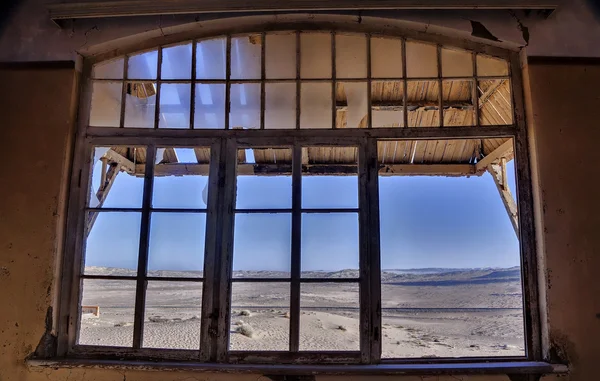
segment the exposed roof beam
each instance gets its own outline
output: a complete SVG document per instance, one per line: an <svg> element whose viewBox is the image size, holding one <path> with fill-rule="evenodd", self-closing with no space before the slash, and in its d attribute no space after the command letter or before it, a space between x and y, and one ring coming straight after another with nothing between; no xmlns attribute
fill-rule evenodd
<svg viewBox="0 0 600 381"><path fill-rule="evenodd" d="M385 165L381 165L379 173L383 176L446 176L450 177L467 176L477 176L482 174L476 172L474 165L468 164L389 164ZM176 163L172 164L159 164L155 166L154 176L175 176L198 175L208 176L209 172L209 164L187 164ZM238 165L238 175L245 176L253 175L266 176L290 176L292 172L292 165L288 163L284 164L242 164ZM357 166L349 164L303 164L303 174L315 176L332 175L338 175L340 176L357 174ZM136 172L138 176L143 176L144 164L138 164Z"/></svg>
<svg viewBox="0 0 600 381"><path fill-rule="evenodd" d="M403 103L402 99L397 101L373 101L371 102L373 110L380 111L403 111ZM408 111L412 111L419 108L424 108L434 110L439 109L439 101L408 101L407 106ZM443 107L445 109L449 108L468 109L473 109L473 104L469 101L445 101ZM346 111L348 107L347 101L336 101L336 109L339 111Z"/></svg>
<svg viewBox="0 0 600 381"><path fill-rule="evenodd" d="M134 174L136 171L136 167L134 163L128 159L111 149L110 149L102 156L110 162L118 163L121 167L121 169L130 174ZM145 170L144 169L140 172L143 174Z"/></svg>
<svg viewBox="0 0 600 381"><path fill-rule="evenodd" d="M511 160L513 156L513 142L511 138L498 147L493 151L487 155L481 160L476 163L476 171L479 173L484 172L488 166L504 157L508 160Z"/></svg>
<svg viewBox="0 0 600 381"><path fill-rule="evenodd" d="M498 163L491 164L487 167L487 171L491 174L497 188L506 210L516 235L519 237L518 226L518 213L517 204L509 188L506 173L506 159L502 158Z"/></svg>
<svg viewBox="0 0 600 381"><path fill-rule="evenodd" d="M560 0L371 0L367 1L337 0L324 1L318 0L288 0L283 2L270 0L255 0L251 2L244 0L231 0L227 1L219 0L165 0L161 1L143 0L124 0L120 1L105 1L73 3L69 2L54 4L48 6L51 19L55 21L67 19L95 18L181 14L220 13L282 11L350 10L383 10L430 9L434 10L445 9L518 9L552 11L556 9Z"/></svg>

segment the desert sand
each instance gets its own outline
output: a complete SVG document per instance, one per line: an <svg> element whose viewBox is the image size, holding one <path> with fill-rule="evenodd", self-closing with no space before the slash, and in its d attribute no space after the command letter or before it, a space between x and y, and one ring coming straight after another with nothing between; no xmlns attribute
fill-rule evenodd
<svg viewBox="0 0 600 381"><path fill-rule="evenodd" d="M478 269L450 270L446 269L384 270L382 274L382 296L383 358L429 357L524 356L524 335L520 276L518 268L507 269ZM301 289L300 350L316 351L321 350L348 351L359 350L359 328L358 283L304 283ZM253 283L233 282L232 307L230 330L230 350L288 350L290 289L289 283ZM199 349L202 282L149 282L145 318L144 347L159 348ZM132 342L135 293L135 281L99 280L85 280L82 305L100 306L99 317L89 313L82 314L79 343L93 345L130 346ZM304 273L303 277L336 278L357 276L356 269L334 272L320 272ZM236 272L233 278L254 277L286 277L285 273L263 272ZM129 274L132 270L101 268L86 268L86 274ZM185 276L202 276L198 273L182 272L158 272L152 275Z"/></svg>

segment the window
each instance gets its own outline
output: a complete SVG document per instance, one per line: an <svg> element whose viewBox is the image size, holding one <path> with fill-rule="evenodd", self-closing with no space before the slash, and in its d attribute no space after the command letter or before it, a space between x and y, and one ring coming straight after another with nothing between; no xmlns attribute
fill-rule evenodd
<svg viewBox="0 0 600 381"><path fill-rule="evenodd" d="M399 37L327 31L285 31L227 36L183 42L91 64L83 108L87 111L76 166L83 180L75 185L70 202L76 206L69 218L70 245L66 248L65 282L70 278L71 298L64 299L76 330L61 329L59 352L73 357L90 355L232 363L375 363L507 359L539 359L535 298L534 252L527 148L514 52L475 44L451 46Z"/></svg>

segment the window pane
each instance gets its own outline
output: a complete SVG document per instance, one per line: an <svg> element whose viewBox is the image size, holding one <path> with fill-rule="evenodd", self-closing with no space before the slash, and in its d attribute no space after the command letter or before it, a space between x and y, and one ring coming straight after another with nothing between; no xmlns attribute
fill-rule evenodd
<svg viewBox="0 0 600 381"><path fill-rule="evenodd" d="M265 86L266 95L265 93L265 128L274 129L294 129L296 125L296 83L268 83Z"/></svg>
<svg viewBox="0 0 600 381"><path fill-rule="evenodd" d="M191 91L190 84L169 84L163 83L161 87L159 128L189 128L190 118L190 107Z"/></svg>
<svg viewBox="0 0 600 381"><path fill-rule="evenodd" d="M301 307L300 326L300 351L360 351L359 310L359 287L357 283L308 283L301 285L300 303Z"/></svg>
<svg viewBox="0 0 600 381"><path fill-rule="evenodd" d="M367 111L368 107L367 90L367 82L337 82L336 105L337 111L336 124L336 128L367 128Z"/></svg>
<svg viewBox="0 0 600 381"><path fill-rule="evenodd" d="M229 346L230 350L255 351L289 351L289 327L290 317L289 313L290 303L290 283L274 282L262 283L256 282L248 283L234 282L232 286L231 321Z"/></svg>
<svg viewBox="0 0 600 381"><path fill-rule="evenodd" d="M94 65L92 72L92 77L98 79L123 79L123 72L124 58L118 58L118 59L102 62Z"/></svg>
<svg viewBox="0 0 600 381"><path fill-rule="evenodd" d="M114 147L95 147L92 162L92 174L89 195L89 207L96 208L140 208L142 203L145 166L146 149L142 147L112 146Z"/></svg>
<svg viewBox="0 0 600 381"><path fill-rule="evenodd" d="M371 85L372 86L371 95L372 119L372 127L401 127L404 125L403 108L404 98L403 100L404 88L403 81L373 81Z"/></svg>
<svg viewBox="0 0 600 381"><path fill-rule="evenodd" d="M192 43L187 43L189 44L175 46L162 49L162 60L161 79L191 79Z"/></svg>
<svg viewBox="0 0 600 381"><path fill-rule="evenodd" d="M442 75L445 77L452 77L473 76L473 60L472 53L467 51L451 49L442 49Z"/></svg>
<svg viewBox="0 0 600 381"><path fill-rule="evenodd" d="M213 129L211 128L221 129L225 129L225 85L221 84L197 84L195 92L195 102L194 125L194 129Z"/></svg>
<svg viewBox="0 0 600 381"><path fill-rule="evenodd" d="M126 89L125 112L125 118L124 127L153 128L154 126L155 115L156 95L157 88L155 83L147 82L126 82Z"/></svg>
<svg viewBox="0 0 600 381"><path fill-rule="evenodd" d="M147 288L143 343L143 347L198 350L200 346L200 335L202 292L202 282L181 282L149 281Z"/></svg>
<svg viewBox="0 0 600 381"><path fill-rule="evenodd" d="M296 34L266 34L266 41L265 52L266 60L265 64L266 66L266 77L271 79L296 78Z"/></svg>
<svg viewBox="0 0 600 381"><path fill-rule="evenodd" d="M197 43L196 58L196 79L225 79L226 75L226 38L220 38L201 41Z"/></svg>
<svg viewBox="0 0 600 381"><path fill-rule="evenodd" d="M261 98L261 94L260 84L232 84L230 92L231 101L230 118L229 124L231 129L256 129L260 128Z"/></svg>
<svg viewBox="0 0 600 381"><path fill-rule="evenodd" d="M332 85L329 83L317 83L305 82L301 84L301 97L300 124L301 128L332 128L332 107L331 102L332 97L331 93Z"/></svg>
<svg viewBox="0 0 600 381"><path fill-rule="evenodd" d="M249 214L237 213L235 219L233 274L233 278L290 278L291 251L291 214L287 213L275 214Z"/></svg>
<svg viewBox="0 0 600 381"><path fill-rule="evenodd" d="M444 126L473 126L475 123L475 112L473 98L473 80L444 80L442 84L443 89L444 121Z"/></svg>
<svg viewBox="0 0 600 381"><path fill-rule="evenodd" d="M78 345L132 347L136 281L83 279L81 310L81 320L78 341Z"/></svg>
<svg viewBox="0 0 600 381"><path fill-rule="evenodd" d="M385 38L371 38L371 76L374 78L402 78L402 44L401 39Z"/></svg>
<svg viewBox="0 0 600 381"><path fill-rule="evenodd" d="M432 77L438 77L437 58L437 48L435 45L412 42L406 42L407 77L417 78Z"/></svg>
<svg viewBox="0 0 600 381"><path fill-rule="evenodd" d="M408 81L407 105L408 111L408 127L434 127L439 126L439 119L440 115L439 108L439 84L437 80L435 81Z"/></svg>
<svg viewBox="0 0 600 381"><path fill-rule="evenodd" d="M499 79L497 80L479 80L478 85L479 102L480 112L480 125L507 125L513 123L512 94L510 84L510 80L506 79Z"/></svg>
<svg viewBox="0 0 600 381"><path fill-rule="evenodd" d="M328 33L301 33L301 78L331 78L332 71L331 44L332 36Z"/></svg>
<svg viewBox="0 0 600 381"><path fill-rule="evenodd" d="M207 205L210 152L210 148L199 147L193 148L178 148L169 147L157 149L156 162L154 173L153 199L152 204L154 208L174 208L205 209Z"/></svg>
<svg viewBox="0 0 600 381"><path fill-rule="evenodd" d="M84 274L98 275L135 276L137 271L141 217L141 213L135 212L88 212L86 216L87 220L87 232L84 263Z"/></svg>
<svg viewBox="0 0 600 381"><path fill-rule="evenodd" d="M158 54L157 50L147 52L138 54L130 56L128 60L128 79L157 79Z"/></svg>
<svg viewBox="0 0 600 381"><path fill-rule="evenodd" d="M204 266L204 253L206 222L206 215L202 213L155 213L151 216L148 270L148 276L185 277L202 277Z"/></svg>
<svg viewBox="0 0 600 381"><path fill-rule="evenodd" d="M231 79L261 79L261 35L256 34L231 39Z"/></svg>
<svg viewBox="0 0 600 381"><path fill-rule="evenodd" d="M358 213L334 213L310 214L305 213L302 215L301 260L302 278L359 278L359 260Z"/></svg>
<svg viewBox="0 0 600 381"><path fill-rule="evenodd" d="M336 35L336 78L367 78L366 39L365 35Z"/></svg>
<svg viewBox="0 0 600 381"><path fill-rule="evenodd" d="M482 55L477 55L477 76L504 76L508 75L508 66L507 61L493 57Z"/></svg>
<svg viewBox="0 0 600 381"><path fill-rule="evenodd" d="M236 203L236 209L279 208L291 208L292 198L292 182L291 178L292 152L291 148L249 148L238 150L238 169Z"/></svg>
<svg viewBox="0 0 600 381"><path fill-rule="evenodd" d="M122 82L94 82L93 84L91 106L89 121L89 126L114 127L119 127L120 125L122 90Z"/></svg>
<svg viewBox="0 0 600 381"><path fill-rule="evenodd" d="M379 175L381 241L383 352L383 358L513 356L524 356L524 324L522 312L521 277L519 243L506 205L513 205L516 216L516 204L510 190L515 188L513 160L509 160L500 190L489 173L484 172L480 175L439 172L438 176L428 176L412 166L412 176ZM410 147L425 146L423 151L417 149L414 162L468 167L488 156L512 158L512 151L501 148L507 139L461 139L453 140L398 142ZM395 141L379 144L379 162L400 163L403 157L394 160L393 153L403 150L400 144L393 150ZM405 172L411 170L411 164L404 164ZM499 197L499 190L510 198Z"/></svg>

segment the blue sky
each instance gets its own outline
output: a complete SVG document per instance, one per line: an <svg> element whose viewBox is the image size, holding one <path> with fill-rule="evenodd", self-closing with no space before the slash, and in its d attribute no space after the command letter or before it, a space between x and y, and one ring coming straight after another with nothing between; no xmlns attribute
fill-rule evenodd
<svg viewBox="0 0 600 381"><path fill-rule="evenodd" d="M477 267L509 267L519 265L518 242L490 174L481 177L461 178L429 177L380 177L381 252L383 269L400 269L434 267L454 268ZM289 271L291 246L291 214L237 214L235 223L234 270L266 270ZM358 217L356 213L337 213L333 214L304 214L302 224L302 271L321 270L337 270L358 267ZM204 213L152 213L149 264L149 270L202 270L206 219ZM100 213L88 240L86 251L86 265L93 266L136 268L141 214L136 212L116 213ZM357 177L312 177L303 177L303 208L357 208ZM291 208L291 177L258 177L240 176L238 180L237 208ZM205 208L202 193L208 179L204 176L160 177L155 179L153 202L154 207L187 208ZM108 207L141 207L143 179L120 173L104 205ZM513 161L508 166L510 188L515 190ZM93 181L96 187L99 182L99 165L95 165Z"/></svg>

